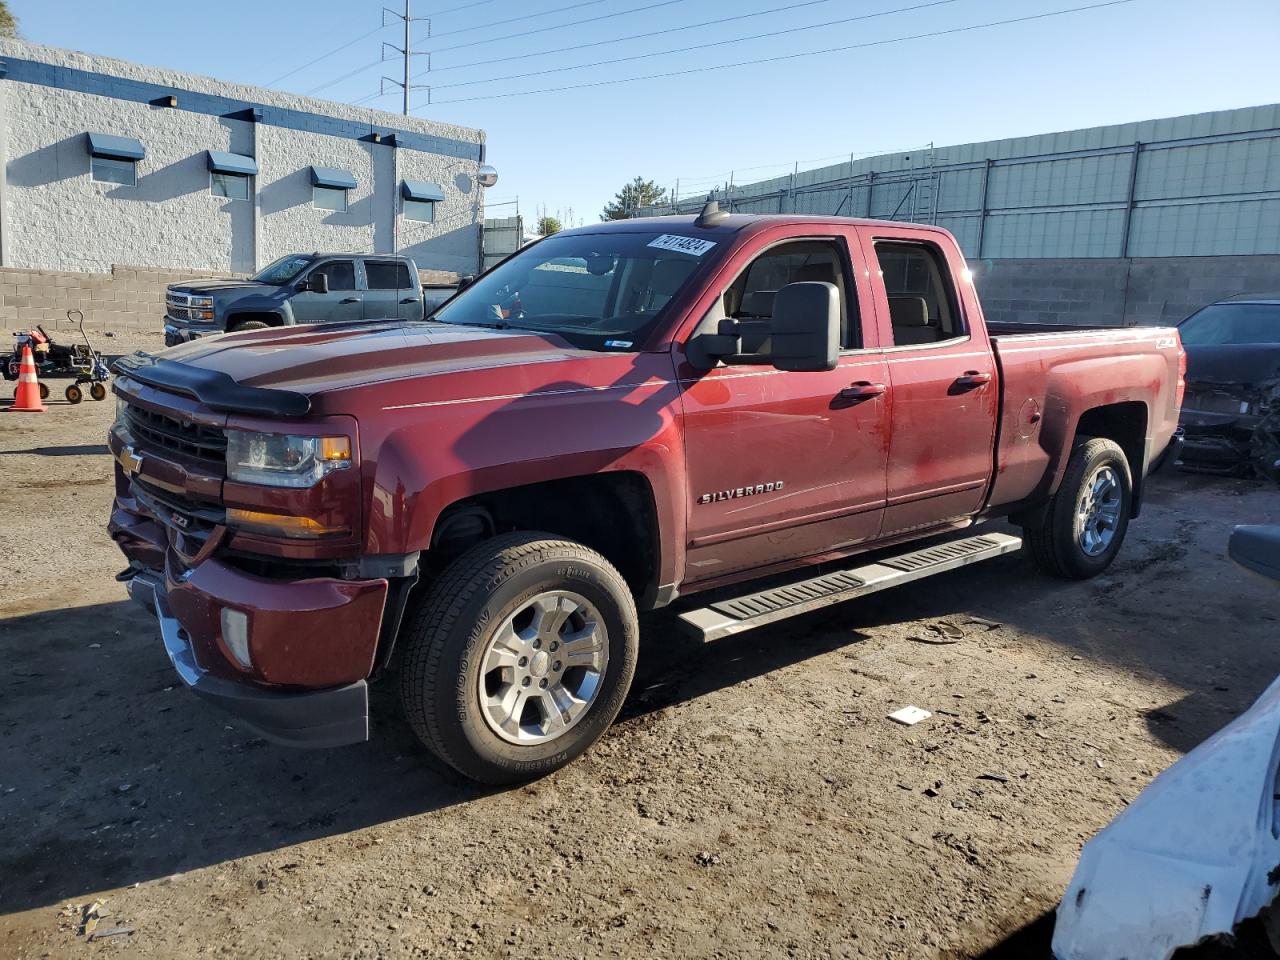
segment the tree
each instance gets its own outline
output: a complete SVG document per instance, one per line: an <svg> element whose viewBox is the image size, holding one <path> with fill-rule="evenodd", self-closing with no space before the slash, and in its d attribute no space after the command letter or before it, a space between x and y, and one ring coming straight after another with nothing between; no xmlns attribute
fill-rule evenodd
<svg viewBox="0 0 1280 960"><path fill-rule="evenodd" d="M550 236L561 231L563 227L560 220L555 217L543 215L537 222L537 231L542 237Z"/></svg>
<svg viewBox="0 0 1280 960"><path fill-rule="evenodd" d="M637 215L640 207L659 204L665 201L666 191L653 181L637 176L617 193L612 201L604 207L601 216L602 221L625 219Z"/></svg>
<svg viewBox="0 0 1280 960"><path fill-rule="evenodd" d="M9 9L5 0L0 0L0 38L17 38L17 21Z"/></svg>

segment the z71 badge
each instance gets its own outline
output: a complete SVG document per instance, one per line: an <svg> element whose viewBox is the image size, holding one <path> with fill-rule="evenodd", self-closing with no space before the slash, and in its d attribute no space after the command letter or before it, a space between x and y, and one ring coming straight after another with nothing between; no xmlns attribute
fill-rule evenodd
<svg viewBox="0 0 1280 960"><path fill-rule="evenodd" d="M762 484L704 494L697 498L696 504L705 504L741 498L772 492L781 491L785 485L782 481Z"/></svg>

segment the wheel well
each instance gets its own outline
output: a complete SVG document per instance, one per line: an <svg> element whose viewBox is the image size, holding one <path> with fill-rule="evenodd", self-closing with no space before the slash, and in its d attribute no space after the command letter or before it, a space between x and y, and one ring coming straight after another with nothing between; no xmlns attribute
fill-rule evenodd
<svg viewBox="0 0 1280 960"><path fill-rule="evenodd" d="M1133 483L1132 516L1136 517L1139 513L1144 480L1146 437L1148 414L1146 405L1138 400L1096 407L1087 411L1081 416L1077 425L1076 438L1084 436L1110 439L1119 445L1124 452L1129 463Z"/></svg>
<svg viewBox="0 0 1280 960"><path fill-rule="evenodd" d="M600 553L619 570L642 607L649 605L656 592L659 557L658 526L653 495L647 480L638 473L614 472L605 474L562 479L501 490L468 498L448 506L435 524L428 556L432 567L440 567L470 547L497 534L519 530L543 531L580 542Z"/></svg>
<svg viewBox="0 0 1280 960"><path fill-rule="evenodd" d="M283 319L279 314L267 312L242 312L229 315L226 322L228 331L242 323L252 321L262 322L271 327L277 327L282 325Z"/></svg>

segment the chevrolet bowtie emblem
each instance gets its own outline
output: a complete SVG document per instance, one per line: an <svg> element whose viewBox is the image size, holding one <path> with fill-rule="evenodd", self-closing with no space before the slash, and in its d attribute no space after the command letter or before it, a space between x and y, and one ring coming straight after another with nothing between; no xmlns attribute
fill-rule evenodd
<svg viewBox="0 0 1280 960"><path fill-rule="evenodd" d="M122 468L127 474L138 473L143 462L143 457L135 452L131 445L125 445L118 453L116 458Z"/></svg>

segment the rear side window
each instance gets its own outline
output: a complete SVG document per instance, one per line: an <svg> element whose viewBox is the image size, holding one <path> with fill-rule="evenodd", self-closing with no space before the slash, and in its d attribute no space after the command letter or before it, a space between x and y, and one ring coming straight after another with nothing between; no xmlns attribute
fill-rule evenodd
<svg viewBox="0 0 1280 960"><path fill-rule="evenodd" d="M407 264L394 261L366 261L365 265L368 287L372 290L399 289L408 289L414 287Z"/></svg>
<svg viewBox="0 0 1280 960"><path fill-rule="evenodd" d="M334 291L347 291L356 289L355 281L354 262L349 260L343 261L332 261L316 268L312 274L326 274L329 279L329 290Z"/></svg>
<svg viewBox="0 0 1280 960"><path fill-rule="evenodd" d="M874 244L888 301L895 346L927 344L941 342L964 336L966 332L955 302L954 287L941 252L932 244L881 241Z"/></svg>

